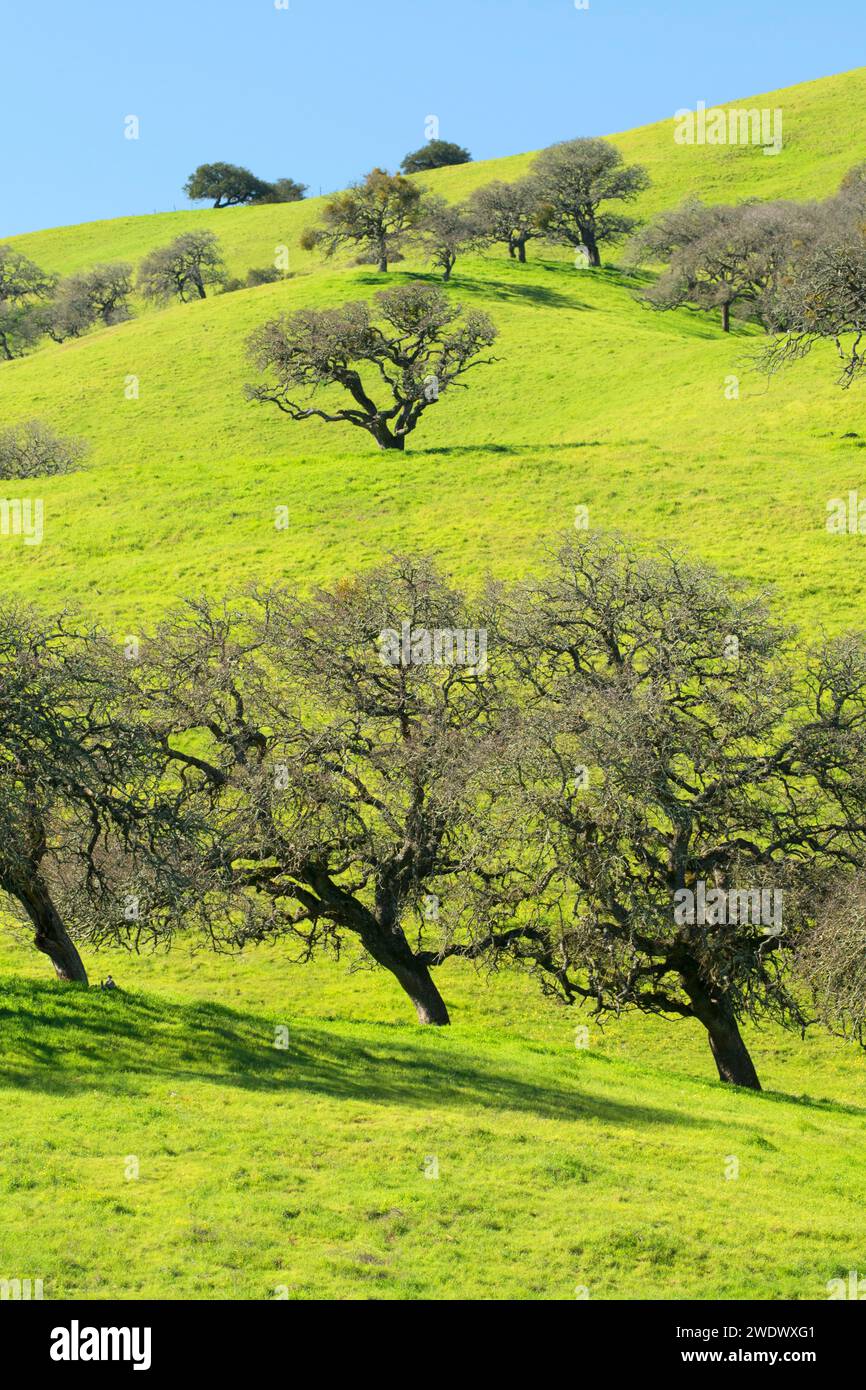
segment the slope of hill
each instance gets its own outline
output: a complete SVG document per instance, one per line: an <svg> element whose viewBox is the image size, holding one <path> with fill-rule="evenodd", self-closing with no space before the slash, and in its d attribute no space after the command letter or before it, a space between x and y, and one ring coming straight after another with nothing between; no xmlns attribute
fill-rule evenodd
<svg viewBox="0 0 866 1390"><path fill-rule="evenodd" d="M271 1297L280 1285L292 1296L570 1298L581 1285L594 1297L823 1297L827 1280L865 1264L859 1133L866 1101L863 1062L856 1050L817 1035L803 1043L768 1027L750 1038L768 1095L735 1094L718 1087L700 1028L635 1018L592 1032L588 1053L574 1048L576 1017L541 1000L526 981L505 976L488 986L456 966L448 974L455 1027L432 1035L412 1027L387 978L325 964L289 971L281 951L251 951L239 962L200 957L90 959L93 975L115 973L125 993L88 995L50 983L42 959L7 933L0 936L4 1054L0 1070L0 1120L6 1140L0 1272L45 1278L47 1296ZM497 251L459 261L450 295L488 310L501 329L497 362L427 413L405 456L381 453L360 431L293 421L244 401L244 336L276 312L372 296L383 281L367 269L320 262L297 251L298 231L317 214L314 199L304 205L155 215L36 233L14 243L47 267L64 273L101 259L135 259L189 225L218 230L234 273L271 262L276 243L291 245L293 277L281 283L166 309L0 367L1 422L39 416L93 444L85 470L20 488L45 500L45 542L33 547L0 535L5 592L84 609L123 633L140 631L179 595L267 578L329 580L394 548L437 549L458 578L518 573L588 505L592 525L675 541L729 570L779 586L783 608L811 629L862 624L864 537L826 534L826 501L866 487L862 394L837 389L831 353L820 353L769 385L749 368L757 333L741 324L727 337L710 317L685 310L658 316L635 302L640 279L614 266L590 273L532 242L525 267ZM825 196L860 155L866 69L733 104L784 109L785 146L777 158L748 149L675 146L670 121L616 137L627 156L647 162L655 180L642 211L674 204L689 191L720 198ZM423 180L451 197L528 167L528 155L436 172ZM411 260L388 277L389 285L430 273ZM290 1026L289 1050L272 1047L277 1024ZM289 530L274 529L275 507L289 506ZM139 1158L140 1178L126 1178L127 1157ZM424 1177L428 1158L438 1158L439 1180Z"/></svg>
<svg viewBox="0 0 866 1390"><path fill-rule="evenodd" d="M761 148L749 145L682 146L674 142L674 115L648 126L610 135L629 160L646 164L654 183L636 205L637 215L646 215L694 193L709 200L734 201L747 197L823 198L835 189L866 144L866 67L725 104L727 108L783 111L783 148L777 156L765 156ZM102 259L140 260L150 249L193 227L214 230L223 240L231 273L239 273L254 265L271 264L275 244L286 244L295 252L301 229L316 218L322 199L312 198L300 203L237 209L194 209L101 221L26 234L12 239L16 247L50 269L66 275ZM513 179L526 173L535 155L529 153L445 168L413 177L449 199L460 199L491 179ZM297 268L308 267L312 258L298 251L294 258ZM590 134L605 135L609 132L563 131L562 138ZM701 93L685 104L695 109Z"/></svg>
<svg viewBox="0 0 866 1390"><path fill-rule="evenodd" d="M600 1031L593 1021L541 1001L528 981L498 979L484 986L469 969L448 968L447 990L456 1021L448 1031L412 1027L390 979L323 965L290 969L280 951L254 951L237 963L205 956L140 959L112 954L101 961L126 990L106 993L54 986L12 942L0 938L2 1057L0 1064L0 1124L2 1131L0 1274L43 1278L46 1298L358 1298L507 1299L826 1298L827 1281L864 1266L866 1157L860 1139L866 1107L862 1059L814 1034L804 1043L766 1030L750 1039L769 1091L734 1093L709 1079L707 1047L696 1026L631 1018ZM589 1025L589 1048L575 1048L575 1024ZM288 1027L288 1047L275 1049L276 1028Z"/></svg>

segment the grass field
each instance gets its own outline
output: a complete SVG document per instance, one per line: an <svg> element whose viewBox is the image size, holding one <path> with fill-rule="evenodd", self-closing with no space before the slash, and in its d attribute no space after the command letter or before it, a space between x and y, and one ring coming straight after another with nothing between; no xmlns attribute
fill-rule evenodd
<svg viewBox="0 0 866 1390"><path fill-rule="evenodd" d="M2 955L0 1110L3 1143L1 1264L19 1277L42 1277L46 1297L574 1299L583 1288L590 1298L826 1298L826 1281L866 1265L866 1158L861 1141L866 1102L862 1057L815 1034L806 1042L769 1031L749 1036L767 1091L732 1092L713 1080L700 1027L633 1018L605 1029L539 999L529 981L502 980L487 988L466 969L444 974L455 1022L449 1030L418 1029L388 978L324 966L291 969L277 951L252 953L232 969L208 957L101 961L128 992L81 991L49 982L28 954L7 940ZM589 1027L588 1048L574 1046L579 1022ZM288 1048L274 1047L277 1027L288 1028Z"/></svg>
<svg viewBox="0 0 866 1390"><path fill-rule="evenodd" d="M420 1031L389 978L328 963L294 969L277 948L240 958L91 956L91 977L114 974L122 993L57 986L23 937L7 927L0 936L0 1277L43 1278L46 1297L413 1298L620 1298L824 1298L827 1280L866 1266L865 1062L858 1050L814 1033L805 1042L771 1028L748 1036L766 1093L733 1092L718 1084L701 1028L637 1018L598 1026L540 998L530 981L503 975L489 984L458 965L443 971L453 1028ZM757 332L740 324L726 337L712 318L685 310L658 316L635 302L639 280L616 263L592 273L532 241L525 267L496 252L459 261L450 294L489 311L501 329L497 362L426 415L405 456L383 454L359 431L293 421L243 400L245 334L274 312L371 296L382 282L367 270L320 262L296 250L299 231L317 213L314 199L302 206L174 213L38 232L14 242L48 268L64 273L97 260L134 259L190 225L218 229L233 273L271 262L276 243L289 244L293 274L286 282L168 309L1 366L1 422L39 416L93 444L86 469L27 488L45 500L45 543L0 538L4 589L50 606L77 606L122 633L138 633L179 595L267 578L329 580L396 548L437 550L460 580L518 573L588 505L592 525L677 541L725 569L778 588L780 608L812 630L863 625L865 537L827 534L826 501L866 486L866 414L861 391L839 392L828 352L768 384L750 368ZM641 210L667 207L692 191L716 198L826 196L857 157L866 129L866 68L748 102L784 110L785 149L773 159L756 150L676 147L670 121L617 137L627 157L644 160L656 180ZM526 169L529 155L425 177L449 198ZM430 273L410 260L389 276L389 284ZM274 529L277 506L289 506L290 529ZM589 1023L589 1048L574 1046L578 1023ZM276 1027L288 1027L288 1048L274 1047ZM134 375L140 398L124 398Z"/></svg>

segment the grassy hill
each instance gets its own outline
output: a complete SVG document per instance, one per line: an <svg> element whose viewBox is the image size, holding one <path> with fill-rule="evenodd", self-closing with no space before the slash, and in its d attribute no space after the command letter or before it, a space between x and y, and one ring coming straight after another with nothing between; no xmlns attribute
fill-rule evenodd
<svg viewBox="0 0 866 1390"><path fill-rule="evenodd" d="M94 975L114 973L124 994L59 988L16 932L0 936L0 1124L3 1134L0 1276L44 1277L47 1296L271 1297L284 1284L290 1296L571 1298L581 1285L594 1297L823 1297L826 1280L866 1264L863 1060L855 1050L817 1035L805 1043L768 1029L750 1038L767 1095L722 1090L698 1025L626 1020L574 1048L575 1016L541 1000L527 981L501 978L490 988L456 965L447 976L454 1028L434 1035L413 1027L389 979L327 964L291 970L279 950L251 952L238 964L206 956L89 960ZM450 294L489 311L501 329L497 363L428 413L404 456L381 454L365 434L315 422L300 425L243 400L245 335L281 310L372 296L382 281L367 269L323 263L297 250L299 230L317 215L316 199L301 205L163 214L35 233L14 242L45 267L65 273L98 260L133 259L192 225L219 231L233 273L270 262L278 242L291 246L291 279L155 313L0 367L0 422L40 417L93 443L85 471L27 487L45 500L46 540L39 547L0 537L4 589L51 606L68 603L135 634L178 595L264 578L331 579L394 548L438 549L458 578L517 573L588 504L592 524L679 542L724 568L779 587L782 608L811 628L863 625L865 540L826 534L826 500L866 486L863 395L837 390L830 353L818 355L768 386L749 366L757 335L744 325L725 337L711 318L685 310L658 316L635 302L638 280L615 265L589 273L533 241L524 267L497 251L459 261ZM655 181L641 208L648 213L694 192L716 198L826 196L857 157L866 129L866 69L732 104L783 108L785 149L773 159L756 149L675 146L671 120L615 137L627 157L647 163ZM436 172L422 181L456 199L487 179L523 173L530 155ZM390 284L430 273L410 260L387 279ZM274 508L290 507L290 530L274 530ZM288 1050L273 1048L275 1025L289 1026ZM128 376L139 377L139 400L123 397ZM125 1179L126 1156L139 1158L140 1178ZM439 1157L439 1179L424 1177L427 1157ZM730 376L739 377L739 399L725 397ZM739 1178L725 1179L730 1156L740 1160Z"/></svg>
<svg viewBox="0 0 866 1390"><path fill-rule="evenodd" d="M600 1030L589 1020L589 1048L575 1048L576 1015L540 1000L527 980L482 983L467 969L449 968L445 977L455 1022L447 1031L413 1027L389 978L324 965L291 969L279 951L254 952L232 967L212 957L102 960L129 993L56 987L11 940L2 942L0 1119L4 1140L0 1179L0 1276L43 1277L46 1297L275 1298L419 1298L573 1299L580 1287L592 1298L824 1298L826 1282L866 1263L866 1159L860 1139L866 1107L861 1056L816 1034L804 1042L769 1031L750 1036L768 1091L732 1092L712 1080L700 1028L636 1019ZM276 1027L288 1027L288 1048L274 1048Z"/></svg>

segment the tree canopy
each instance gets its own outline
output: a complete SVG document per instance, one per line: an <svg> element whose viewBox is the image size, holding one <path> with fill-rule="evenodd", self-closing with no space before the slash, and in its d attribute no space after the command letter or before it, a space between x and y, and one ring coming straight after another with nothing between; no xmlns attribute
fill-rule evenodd
<svg viewBox="0 0 866 1390"><path fill-rule="evenodd" d="M468 150L455 143L433 138L419 149L406 155L400 166L401 172L408 175L438 168L470 162L472 157Z"/></svg>

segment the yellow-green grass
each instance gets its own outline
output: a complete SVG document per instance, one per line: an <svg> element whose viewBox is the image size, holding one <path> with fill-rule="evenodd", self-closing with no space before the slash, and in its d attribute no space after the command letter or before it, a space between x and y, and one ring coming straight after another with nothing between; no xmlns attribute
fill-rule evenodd
<svg viewBox="0 0 866 1390"><path fill-rule="evenodd" d="M634 1018L591 1029L589 1050L574 1048L575 1015L541 999L530 981L504 974L489 982L454 964L441 973L455 1025L445 1032L418 1030L391 978L330 963L291 968L281 947L240 958L88 956L92 976L114 973L122 995L56 986L42 957L9 933L0 936L0 1134L0 1277L43 1278L47 1296L271 1297L284 1284L292 1297L570 1297L582 1285L595 1297L824 1297L827 1280L866 1265L863 1156L864 1064L859 1051L816 1033L804 1041L771 1028L748 1035L768 1095L737 1093L718 1084L700 1027ZM826 501L866 485L863 393L837 389L827 350L769 384L748 367L760 335L741 324L727 337L712 318L688 311L659 316L636 303L639 280L617 267L590 273L532 242L526 267L497 252L460 260L449 294L489 311L501 329L496 362L427 412L405 455L384 453L351 428L296 422L244 400L244 336L273 313L373 295L383 281L370 271L300 256L296 236L317 209L303 206L164 214L35 234L16 243L54 271L141 254L190 225L218 229L234 273L269 262L279 241L292 246L292 279L158 312L0 367L0 421L41 417L92 442L87 468L69 477L6 486L5 495L43 498L46 534L39 547L0 537L3 592L93 613L119 634L140 632L181 594L264 579L329 580L396 548L435 549L460 580L521 573L587 504L592 524L671 540L737 574L779 586L781 610L816 629L862 624L864 538L827 534ZM617 138L628 157L646 161L656 181L643 210L671 205L691 190L716 197L825 196L858 155L862 70L736 105L782 106L786 144L778 159L750 150L676 147L670 122ZM477 183L522 172L530 156L441 171L424 180L459 198ZM430 270L409 260L386 279L396 284ZM276 1025L289 1026L288 1050L272 1047ZM139 1179L125 1179L127 1156L140 1160ZM275 508L287 506L289 528L275 529ZM439 1179L423 1176L427 1157L439 1159ZM125 399L129 378L138 378L139 399Z"/></svg>
<svg viewBox="0 0 866 1390"><path fill-rule="evenodd" d="M490 984L457 965L442 972L455 1020L450 1030L418 1029L390 978L333 966L290 967L282 950L256 950L235 963L207 956L103 957L124 992L82 991L52 983L28 950L7 936L2 943L0 1122L2 1128L0 1277L43 1279L45 1298L461 1298L572 1299L584 1288L591 1299L826 1298L827 1281L866 1267L866 1160L861 1139L866 1103L862 1057L815 1034L805 1042L768 1030L749 1037L769 1089L762 1095L731 1090L710 1079L709 1056L698 1026L632 1018L601 1032L593 1021L541 1000L528 980L499 976ZM578 1023L588 1024L588 1048L574 1046ZM288 1030L286 1049L274 1047L279 1027Z"/></svg>
<svg viewBox="0 0 866 1390"><path fill-rule="evenodd" d="M573 524L576 505L589 505L591 525L677 540L727 569L780 586L790 610L808 623L859 623L865 541L826 532L827 500L866 485L861 433L866 437L862 392L835 386L836 366L829 349L769 384L750 365L760 338L748 327L724 336L712 318L685 310L662 316L635 303L635 283L615 269L593 274L550 259L519 266L499 257L463 261L451 295L489 311L501 329L494 366L477 368L466 391L450 393L427 412L405 455L378 451L368 435L348 427L290 420L272 407L247 403L242 387L255 373L244 359L244 337L263 318L301 304L330 304L373 293L379 281L366 270L334 271L176 308L12 362L0 374L3 419L42 418L93 443L87 467L76 474L6 491L44 499L46 540L40 546L0 537L4 587L51 604L62 598L134 633L178 594L241 583L253 576L299 580L330 579L393 548L434 548L466 580L488 567L509 574L534 560L544 543ZM289 507L289 529L275 529L276 507ZM138 378L139 399L124 398L131 376ZM731 376L739 377L739 399L730 399Z"/></svg>

